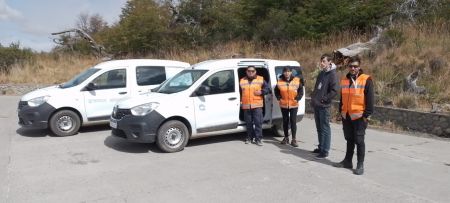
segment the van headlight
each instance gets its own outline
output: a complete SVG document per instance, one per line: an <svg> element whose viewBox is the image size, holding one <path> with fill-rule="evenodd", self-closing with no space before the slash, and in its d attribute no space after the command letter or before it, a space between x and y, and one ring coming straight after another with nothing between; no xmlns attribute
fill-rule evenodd
<svg viewBox="0 0 450 203"><path fill-rule="evenodd" d="M154 110L159 106L159 103L157 102L150 102L152 103L148 103L144 104L131 108L131 111L132 115L137 116L144 116L148 114Z"/></svg>
<svg viewBox="0 0 450 203"><path fill-rule="evenodd" d="M51 96L46 95L48 96L43 96L35 98L32 99L27 102L30 107L36 107L41 105L47 101L50 97Z"/></svg>

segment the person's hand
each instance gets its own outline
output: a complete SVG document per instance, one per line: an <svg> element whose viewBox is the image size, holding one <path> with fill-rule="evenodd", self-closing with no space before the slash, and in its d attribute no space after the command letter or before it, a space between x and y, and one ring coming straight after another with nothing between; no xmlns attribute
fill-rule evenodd
<svg viewBox="0 0 450 203"><path fill-rule="evenodd" d="M366 123L370 122L369 121L369 119L365 117L363 117L363 121Z"/></svg>
<svg viewBox="0 0 450 203"><path fill-rule="evenodd" d="M260 90L256 90L254 93L254 95L258 96L262 95L262 91Z"/></svg>

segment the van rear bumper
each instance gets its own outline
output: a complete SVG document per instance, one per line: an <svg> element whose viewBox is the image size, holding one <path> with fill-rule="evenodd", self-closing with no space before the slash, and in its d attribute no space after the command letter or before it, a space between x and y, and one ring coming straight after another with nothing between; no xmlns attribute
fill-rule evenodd
<svg viewBox="0 0 450 203"><path fill-rule="evenodd" d="M126 115L120 119L116 119L112 116L110 120L110 126L112 126L112 130L111 134L116 137L122 138L132 142L145 143L154 143L156 140L157 131L159 127L165 119L162 115L155 111L154 111L145 116L140 116ZM111 124L112 122L116 122L116 128Z"/></svg>

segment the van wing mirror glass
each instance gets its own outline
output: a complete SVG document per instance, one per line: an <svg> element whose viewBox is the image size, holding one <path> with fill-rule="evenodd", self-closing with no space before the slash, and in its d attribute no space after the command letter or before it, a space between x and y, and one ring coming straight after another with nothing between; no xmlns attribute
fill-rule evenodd
<svg viewBox="0 0 450 203"><path fill-rule="evenodd" d="M97 84L90 82L92 83L88 83L86 87L83 89L89 91L95 90L97 86L95 85Z"/></svg>
<svg viewBox="0 0 450 203"><path fill-rule="evenodd" d="M206 95L210 93L210 88L208 86L202 85L195 91L195 95L198 96L202 96Z"/></svg>

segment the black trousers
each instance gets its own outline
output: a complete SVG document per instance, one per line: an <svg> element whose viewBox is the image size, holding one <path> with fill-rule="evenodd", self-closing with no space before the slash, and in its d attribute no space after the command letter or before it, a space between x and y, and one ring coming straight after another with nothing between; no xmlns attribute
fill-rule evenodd
<svg viewBox="0 0 450 203"><path fill-rule="evenodd" d="M367 127L367 123L361 118L352 121L348 114L346 118L347 119L343 119L343 126L344 136L347 142L346 154L344 160L348 162L352 162L355 146L356 144L357 154L357 161L362 164L364 162L365 154L365 131Z"/></svg>
<svg viewBox="0 0 450 203"><path fill-rule="evenodd" d="M296 130L297 132L296 120L298 109L299 108L293 108L289 109L285 108L281 108L281 111L283 120L283 124L284 136L286 137L290 136L288 135L289 125L290 125L292 135L292 139L296 139Z"/></svg>

